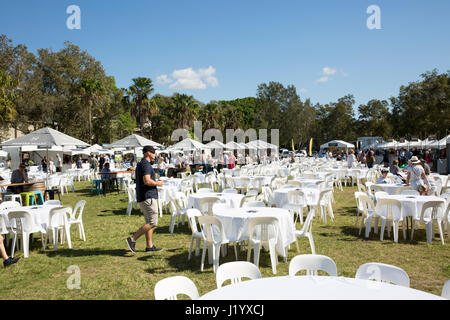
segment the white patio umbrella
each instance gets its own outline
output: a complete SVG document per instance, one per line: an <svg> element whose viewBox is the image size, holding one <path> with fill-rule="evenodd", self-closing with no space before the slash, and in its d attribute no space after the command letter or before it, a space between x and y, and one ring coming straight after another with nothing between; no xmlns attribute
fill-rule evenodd
<svg viewBox="0 0 450 320"><path fill-rule="evenodd" d="M206 143L206 147L207 146L214 149L222 149L226 148L226 145L221 142L217 140L214 140L208 143Z"/></svg>
<svg viewBox="0 0 450 320"><path fill-rule="evenodd" d="M47 159L48 157L48 150L58 146L65 147L69 146L76 147L82 147L89 146L89 144L65 134L51 128L46 127L35 131L28 134L15 139L12 139L2 143L2 146L33 146L44 147L47 152Z"/></svg>
<svg viewBox="0 0 450 320"><path fill-rule="evenodd" d="M200 150L210 149L212 148L195 140L188 138L185 139L175 144L170 147L172 149L180 149L185 151Z"/></svg>
<svg viewBox="0 0 450 320"><path fill-rule="evenodd" d="M246 148L240 144L233 141L231 141L226 144L225 145L226 149L233 150L242 150Z"/></svg>

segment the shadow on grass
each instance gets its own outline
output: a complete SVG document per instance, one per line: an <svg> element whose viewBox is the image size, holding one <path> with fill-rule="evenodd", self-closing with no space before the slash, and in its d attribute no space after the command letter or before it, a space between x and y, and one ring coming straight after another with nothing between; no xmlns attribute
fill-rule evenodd
<svg viewBox="0 0 450 320"><path fill-rule="evenodd" d="M359 240L370 241L376 241L380 242L380 228L377 234L374 234L373 230L373 226L368 238L365 238L365 228L363 227L361 231L361 235L358 235L359 231L359 227L349 226L342 226L341 229L343 234L350 236L355 237L355 241ZM406 240L403 236L403 231L400 226L398 236L399 234L398 241L399 244L418 245L420 241L426 241L426 231L421 229L414 231L414 239L412 240L410 239L411 231L410 229L406 231ZM387 240L393 240L393 230L390 231L390 235L389 237L386 228L383 237L383 242ZM339 239L346 241L353 241L348 239ZM321 234L322 236L326 236L325 234ZM388 244L387 242L382 244Z"/></svg>
<svg viewBox="0 0 450 320"><path fill-rule="evenodd" d="M189 271L201 274L203 273L200 271L202 252L200 248L198 257L194 255L195 251L192 252L191 259L190 261L187 260L188 256L188 249L168 257L167 258L168 263L171 268L163 267L149 268L144 271L152 274L156 273L161 274L168 273ZM260 268L271 268L270 253L261 250L260 254L259 265ZM236 261L233 247L232 245L227 248L227 255L223 258L221 253L219 260L219 265L229 262L233 262ZM162 258L161 254L154 253L137 259L141 261L145 261ZM206 253L203 272L213 272L213 265L208 263L208 253ZM247 251L244 250L238 253L238 261L247 261ZM251 260L249 261L253 262L254 255L252 250ZM280 256L278 262L285 262ZM170 251L173 252L179 251L179 249L175 249Z"/></svg>
<svg viewBox="0 0 450 320"><path fill-rule="evenodd" d="M98 248L96 249L66 249L62 248L55 251L48 251L53 249L49 249L44 253L49 257L74 257L97 256L106 256L127 257L132 257L129 250L121 249L116 249L106 250Z"/></svg>

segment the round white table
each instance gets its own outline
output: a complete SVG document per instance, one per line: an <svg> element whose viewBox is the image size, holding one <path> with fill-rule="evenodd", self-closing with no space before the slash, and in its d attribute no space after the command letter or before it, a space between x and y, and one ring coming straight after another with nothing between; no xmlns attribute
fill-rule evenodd
<svg viewBox="0 0 450 320"><path fill-rule="evenodd" d="M376 211L376 215L384 217L386 214L385 209L381 210L379 203L379 199L391 199L400 200L402 207L402 211L403 217L412 217L416 220L419 220L422 208L425 202L430 201L437 201L441 202L445 204L445 199L439 197L431 196L423 196L401 195L382 195L376 198L377 202ZM398 210L394 207L393 211L394 219L399 219L399 214Z"/></svg>
<svg viewBox="0 0 450 320"><path fill-rule="evenodd" d="M225 203L231 208L238 208L240 207L240 203L244 195L242 194L220 193L197 193L189 195L187 208L195 208L201 211L201 202L203 198L208 197L218 197L221 201Z"/></svg>
<svg viewBox="0 0 450 320"><path fill-rule="evenodd" d="M296 240L295 233L295 227L293 223L292 217L288 210L276 208L257 208L250 207L246 208L227 209L219 208L214 210L214 215L220 219L223 225L226 236L231 242L236 242L246 240L249 238L249 228L250 220L255 217L276 217L279 222L279 228L277 236L278 240L276 245L276 249L279 255L285 257L285 248Z"/></svg>
<svg viewBox="0 0 450 320"><path fill-rule="evenodd" d="M7 227L11 227L8 215L9 211L25 211L30 213L33 219L34 224L38 225L45 229L49 223L49 214L52 209L58 207L57 205L40 205L36 206L27 206L8 209L0 211L0 213L3 217ZM15 225L12 226L15 227Z"/></svg>
<svg viewBox="0 0 450 320"><path fill-rule="evenodd" d="M396 195L398 194L407 187L406 184L374 184L374 186L377 186L381 188L390 195Z"/></svg>
<svg viewBox="0 0 450 320"><path fill-rule="evenodd" d="M270 184L272 179L275 176L271 175L261 175L249 176L243 175L245 176L233 177L232 178L233 180L236 187L236 188L240 188L242 187L242 183L241 178L248 178L250 179L250 183L249 186L251 187L255 187L255 178L264 178L263 183L263 185L268 185Z"/></svg>
<svg viewBox="0 0 450 320"><path fill-rule="evenodd" d="M280 276L244 281L240 283L232 285L228 285L214 290L200 297L199 300L445 300L444 298L428 293L414 289L401 286L384 283L352 278L320 276Z"/></svg>
<svg viewBox="0 0 450 320"><path fill-rule="evenodd" d="M283 208L284 205L288 203L288 192L294 190L299 190L303 192L305 194L306 198L306 204L309 205L313 205L317 204L317 201L320 194L320 190L317 188L308 188L300 187L302 188L295 187L291 187L293 188L284 188L278 189L274 191L274 202L276 207L279 208Z"/></svg>

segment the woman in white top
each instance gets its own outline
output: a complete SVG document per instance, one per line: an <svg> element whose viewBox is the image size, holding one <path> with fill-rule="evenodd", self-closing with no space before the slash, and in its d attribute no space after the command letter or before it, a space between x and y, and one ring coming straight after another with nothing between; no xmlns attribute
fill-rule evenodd
<svg viewBox="0 0 450 320"><path fill-rule="evenodd" d="M408 173L406 184L411 186L415 190L419 191L420 195L427 194L430 188L430 184L426 176L423 168L420 161L415 155L410 159L411 163L411 167Z"/></svg>

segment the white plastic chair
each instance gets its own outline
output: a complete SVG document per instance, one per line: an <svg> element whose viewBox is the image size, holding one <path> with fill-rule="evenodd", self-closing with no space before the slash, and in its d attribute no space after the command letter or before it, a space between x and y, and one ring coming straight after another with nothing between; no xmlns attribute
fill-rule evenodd
<svg viewBox="0 0 450 320"><path fill-rule="evenodd" d="M83 213L86 202L85 200L81 200L77 202L73 211L70 211L70 215L67 222L69 225L69 232L72 225L78 225L78 230L80 239L84 241L86 241L85 233L82 218Z"/></svg>
<svg viewBox="0 0 450 320"><path fill-rule="evenodd" d="M29 258L29 244L30 234L37 233L41 233L41 239L44 250L45 248L45 241L43 235L47 231L41 226L35 224L32 217L30 213L25 211L11 211L8 213L8 217L10 224L10 229L14 235L11 253L11 257L14 257L14 253L17 240L18 236L21 236L23 252L24 252L24 258Z"/></svg>
<svg viewBox="0 0 450 320"><path fill-rule="evenodd" d="M133 208L138 209L138 204L136 198L136 194L135 189L129 186L130 187L127 187L128 202L127 211L126 211L128 216L130 216Z"/></svg>
<svg viewBox="0 0 450 320"><path fill-rule="evenodd" d="M195 251L195 256L199 256L200 245L203 238L203 236L202 232L198 230L196 217L202 216L201 212L197 209L192 208L194 209L188 209L186 214L187 214L189 224L192 232L192 236L190 246L188 257L188 261L190 261L193 247L194 240L196 240Z"/></svg>
<svg viewBox="0 0 450 320"><path fill-rule="evenodd" d="M183 225L184 223L184 217L185 219L187 213L187 209L180 206L180 202L179 199L174 198L170 196L169 208L171 213L171 220L169 228L169 231L172 235L173 231L174 233L175 221L177 221L177 227L178 227L180 220L183 219Z"/></svg>
<svg viewBox="0 0 450 320"><path fill-rule="evenodd" d="M441 296L449 300L450 300L450 279L445 282L443 287L442 290Z"/></svg>
<svg viewBox="0 0 450 320"><path fill-rule="evenodd" d="M21 206L21 204L19 202L15 201L5 201L0 204L0 210L5 210L15 208L20 208Z"/></svg>
<svg viewBox="0 0 450 320"><path fill-rule="evenodd" d="M58 207L50 210L49 219L49 223L47 227L47 238L51 234L53 239L54 251L57 251L58 243L58 235L60 231L64 233L63 234L60 240L67 238L69 248L71 249L72 247L70 233L70 226L68 222L68 218L67 215L71 215L72 211L72 207Z"/></svg>
<svg viewBox="0 0 450 320"><path fill-rule="evenodd" d="M270 256L273 274L276 274L276 267L278 258L277 255L276 248L275 248L278 238L279 223L277 218L273 217L255 217L250 220L249 229L248 250L247 257L247 261L250 261L251 255L252 245L254 252L254 263L258 268L259 264L259 258L260 254L261 246L269 247Z"/></svg>
<svg viewBox="0 0 450 320"><path fill-rule="evenodd" d="M194 282L188 278L184 276L175 276L173 277L166 278L157 282L154 289L155 300L177 300L177 295L182 294L186 295L193 300L199 298L198 290Z"/></svg>
<svg viewBox="0 0 450 320"><path fill-rule="evenodd" d="M408 274L402 269L395 266L390 265L381 263L366 263L359 267L356 273L355 278L360 279L373 280L381 282L390 283L406 287L410 287L410 280Z"/></svg>
<svg viewBox="0 0 450 320"><path fill-rule="evenodd" d="M202 254L201 265L201 271L203 272L206 250L210 251L207 256L212 256L214 274L219 266L219 259L221 249L224 255L225 252L222 246L229 243L229 241L226 237L224 229L220 219L214 216L199 216L198 221L201 227L204 238L204 242ZM237 261L237 250L236 245L234 246L236 258Z"/></svg>
<svg viewBox="0 0 450 320"><path fill-rule="evenodd" d="M248 201L243 204L243 207L266 207L265 203L261 201Z"/></svg>
<svg viewBox="0 0 450 320"><path fill-rule="evenodd" d="M296 217L300 217L300 223L303 224L303 211L306 206L305 196L302 190L290 190L287 194L287 198L288 202L283 206L283 208L288 210L292 213L295 218L294 222L295 224L297 220Z"/></svg>
<svg viewBox="0 0 450 320"><path fill-rule="evenodd" d="M217 288L221 288L224 282L231 279L231 284L241 283L242 278L248 278L252 280L262 278L261 274L257 266L249 262L243 261L235 261L226 263L219 266L216 273L216 278Z"/></svg>
<svg viewBox="0 0 450 320"><path fill-rule="evenodd" d="M313 219L315 215L315 208L312 208L308 213L305 222L300 230L295 230L297 252L301 251L299 249L298 242L297 238L305 237L308 238L310 245L312 254L315 254L315 247L312 232L312 225Z"/></svg>
<svg viewBox="0 0 450 320"><path fill-rule="evenodd" d="M303 255L298 255L294 257L291 261L289 265L289 276L295 276L296 273L300 271L306 270L307 275L314 276L318 276L318 271L322 271L326 272L331 276L337 276L337 268L335 262L330 258L326 256L322 255L308 254Z"/></svg>
<svg viewBox="0 0 450 320"><path fill-rule="evenodd" d="M415 226L417 222L421 222L425 224L426 228L426 233L427 243L431 245L432 244L432 240L434 236L433 227L433 221L437 222L438 228L440 235L442 245L444 245L444 240L442 226L442 221L444 220L445 210L445 203L440 201L426 201L423 205L420 215L420 217L417 221L416 217L413 217L413 221L411 231L411 241L413 238ZM441 214L438 212L441 211Z"/></svg>
<svg viewBox="0 0 450 320"><path fill-rule="evenodd" d="M326 223L327 219L327 211L330 216L333 222L334 220L334 215L332 207L332 189L325 189L321 191L317 200L317 203L311 206L312 207L316 208L316 210L320 212L323 222Z"/></svg>
<svg viewBox="0 0 450 320"><path fill-rule="evenodd" d="M362 230L363 225L365 225L365 238L368 238L370 233L372 220L375 217L374 234L378 234L378 224L379 218L376 213L376 209L372 199L367 195L362 193L358 195L357 201L360 203L362 210L362 218L358 234L360 235Z"/></svg>
<svg viewBox="0 0 450 320"><path fill-rule="evenodd" d="M275 205L274 196L271 188L269 187L263 187L263 191L262 192L264 196L264 200L268 207L272 207Z"/></svg>
<svg viewBox="0 0 450 320"><path fill-rule="evenodd" d="M201 200L201 210L202 214L207 215L213 215L213 208L214 204L218 203L222 203L221 202L220 198L216 197L206 197Z"/></svg>
<svg viewBox="0 0 450 320"><path fill-rule="evenodd" d="M3 198L4 202L10 201L14 201L20 203L21 207L22 205L22 197L18 194L5 194Z"/></svg>
<svg viewBox="0 0 450 320"><path fill-rule="evenodd" d="M398 228L399 222L403 222L403 212L401 203L399 200L391 199L386 199L382 198L378 200L378 205L381 211L385 207L386 213L384 216L380 214L381 222L380 240L383 241L384 233L387 221L392 222L393 224L394 242L398 243ZM406 239L405 223L402 223L403 227L403 231L404 239ZM394 215L394 207L398 210L399 214L396 218ZM388 224L388 236L390 236L390 227Z"/></svg>

